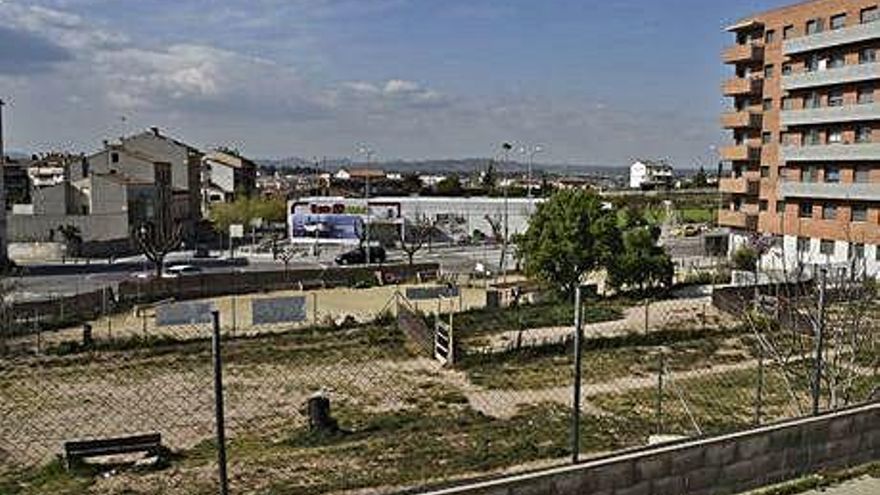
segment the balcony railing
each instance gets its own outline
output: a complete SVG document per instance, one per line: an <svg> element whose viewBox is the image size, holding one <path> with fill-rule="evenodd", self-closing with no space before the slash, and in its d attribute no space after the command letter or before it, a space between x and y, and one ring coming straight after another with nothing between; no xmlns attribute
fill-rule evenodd
<svg viewBox="0 0 880 495"><path fill-rule="evenodd" d="M850 44L863 42L880 38L880 22L873 22L871 23L861 24L846 28L828 31L812 35L804 36L784 41L783 50L785 55L793 55Z"/></svg>
<svg viewBox="0 0 880 495"><path fill-rule="evenodd" d="M803 146L785 146L781 148L782 160L786 162L843 161L880 161L880 143L860 143L854 144L809 145Z"/></svg>
<svg viewBox="0 0 880 495"><path fill-rule="evenodd" d="M852 183L802 182L786 179L779 182L779 195L783 198L806 198L851 201L880 201L880 184L874 183Z"/></svg>
<svg viewBox="0 0 880 495"><path fill-rule="evenodd" d="M721 119L722 126L726 129L761 128L762 123L762 113L750 110L743 110L741 111L731 111L723 113Z"/></svg>
<svg viewBox="0 0 880 495"><path fill-rule="evenodd" d="M735 77L723 82L722 89L724 96L742 96L760 93L763 88L763 80L759 77Z"/></svg>
<svg viewBox="0 0 880 495"><path fill-rule="evenodd" d="M788 91L816 87L853 83L880 79L880 63L865 63L867 64L847 65L842 67L788 75L782 77L782 89Z"/></svg>
<svg viewBox="0 0 880 495"><path fill-rule="evenodd" d="M725 146L720 149L720 158L724 161L756 161L760 160L761 152L761 148L760 144L752 143L744 143L744 144Z"/></svg>
<svg viewBox="0 0 880 495"><path fill-rule="evenodd" d="M758 225L758 215L740 211L736 211L725 209L723 209L718 211L718 222L720 226L748 230L756 230Z"/></svg>
<svg viewBox="0 0 880 495"><path fill-rule="evenodd" d="M784 126L811 125L833 123L840 123L875 120L880 120L880 103L871 103L869 104L864 104L794 110L785 110L780 113L781 123Z"/></svg>
<svg viewBox="0 0 880 495"><path fill-rule="evenodd" d="M730 64L749 62L753 62L762 60L764 56L764 48L759 44L751 43L740 45L736 45L725 48L722 54L723 63Z"/></svg>
<svg viewBox="0 0 880 495"><path fill-rule="evenodd" d="M759 194L760 188L760 182L759 178L748 175L750 176L731 177L719 179L719 188L720 192L728 194L734 194L756 196Z"/></svg>

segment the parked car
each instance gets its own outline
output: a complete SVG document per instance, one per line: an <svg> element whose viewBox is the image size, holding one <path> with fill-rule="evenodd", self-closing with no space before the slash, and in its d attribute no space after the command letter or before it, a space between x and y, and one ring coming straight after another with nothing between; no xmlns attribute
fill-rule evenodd
<svg viewBox="0 0 880 495"><path fill-rule="evenodd" d="M357 248L341 254L335 258L335 262L339 265L365 264L367 261L367 252L365 248ZM369 248L370 250L370 263L384 263L386 259L386 252L384 248L379 246L373 246Z"/></svg>
<svg viewBox="0 0 880 495"><path fill-rule="evenodd" d="M163 273L163 278L177 278L181 277L197 275L202 273L202 269L196 266L190 265L175 265L166 268Z"/></svg>

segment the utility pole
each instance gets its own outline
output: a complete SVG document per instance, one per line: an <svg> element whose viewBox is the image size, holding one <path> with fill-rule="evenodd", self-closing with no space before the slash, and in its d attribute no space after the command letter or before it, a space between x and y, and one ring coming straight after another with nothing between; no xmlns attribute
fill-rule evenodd
<svg viewBox="0 0 880 495"><path fill-rule="evenodd" d="M501 259L502 271L502 282L506 284L507 280L507 256L509 232L509 197L508 190L509 184L507 180L505 180L503 190L504 207L503 218L503 234ZM504 163L509 161L509 151L513 148L510 143L505 142L502 146L502 167Z"/></svg>
<svg viewBox="0 0 880 495"><path fill-rule="evenodd" d="M7 260L7 239L6 216L6 199L5 176L5 168L6 164L3 129L3 109L5 102L0 98L0 205L2 205L2 210L0 210L0 267L5 267Z"/></svg>

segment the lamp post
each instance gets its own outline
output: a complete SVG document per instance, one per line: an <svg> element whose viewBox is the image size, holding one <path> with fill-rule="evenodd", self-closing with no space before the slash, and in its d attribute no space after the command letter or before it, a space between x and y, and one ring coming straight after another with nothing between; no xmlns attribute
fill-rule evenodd
<svg viewBox="0 0 880 495"><path fill-rule="evenodd" d="M5 212L6 202L5 175L5 168L6 164L5 153L3 129L3 109L5 102L0 98L0 204L2 207L0 218L0 265L6 265L7 259L6 226L6 216Z"/></svg>
<svg viewBox="0 0 880 495"><path fill-rule="evenodd" d="M509 181L503 178L502 173L502 180L504 180L503 195L504 201L503 224L503 232L501 260L502 272L502 282L506 284L507 278L507 253L509 233L509 195L508 193ZM508 142L502 143L502 165L509 161L509 153L513 146Z"/></svg>
<svg viewBox="0 0 880 495"><path fill-rule="evenodd" d="M544 151L544 147L541 145L535 145L531 147L525 146L520 147L520 153L527 155L527 187L528 209L530 215L533 208L533 193L532 186L534 159L536 155Z"/></svg>
<svg viewBox="0 0 880 495"><path fill-rule="evenodd" d="M375 151L367 145L361 145L358 151L365 155L366 161L366 168L364 172L365 183L364 194L366 211L365 234L365 257L367 266L371 263L370 234L370 215L369 198L370 172L369 168L372 161Z"/></svg>

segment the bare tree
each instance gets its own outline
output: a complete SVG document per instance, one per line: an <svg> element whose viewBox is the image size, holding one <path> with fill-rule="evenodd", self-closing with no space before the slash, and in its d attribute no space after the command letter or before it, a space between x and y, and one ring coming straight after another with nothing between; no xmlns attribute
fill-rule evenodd
<svg viewBox="0 0 880 495"><path fill-rule="evenodd" d="M411 267L414 263L414 257L416 253L422 249L426 240L429 240L433 230L431 223L424 217L419 217L414 224L405 228L405 230L398 231L398 235L402 251L407 255L408 261Z"/></svg>
<svg viewBox="0 0 880 495"><path fill-rule="evenodd" d="M866 400L871 393L870 386L877 383L880 358L880 296L876 280L866 274L864 262L860 257L853 257L848 263L814 266L798 263L794 268L784 271L769 284L757 285L742 305L745 322L755 338L760 358L766 359L783 383L792 406L801 414L822 409L833 410Z"/></svg>
<svg viewBox="0 0 880 495"><path fill-rule="evenodd" d="M157 227L157 225L151 222L147 222L139 226L134 232L134 237L137 244L142 253L155 265L156 275L157 279L162 276L164 265L164 261L167 255L179 247L182 241L182 224L177 224L173 226Z"/></svg>

